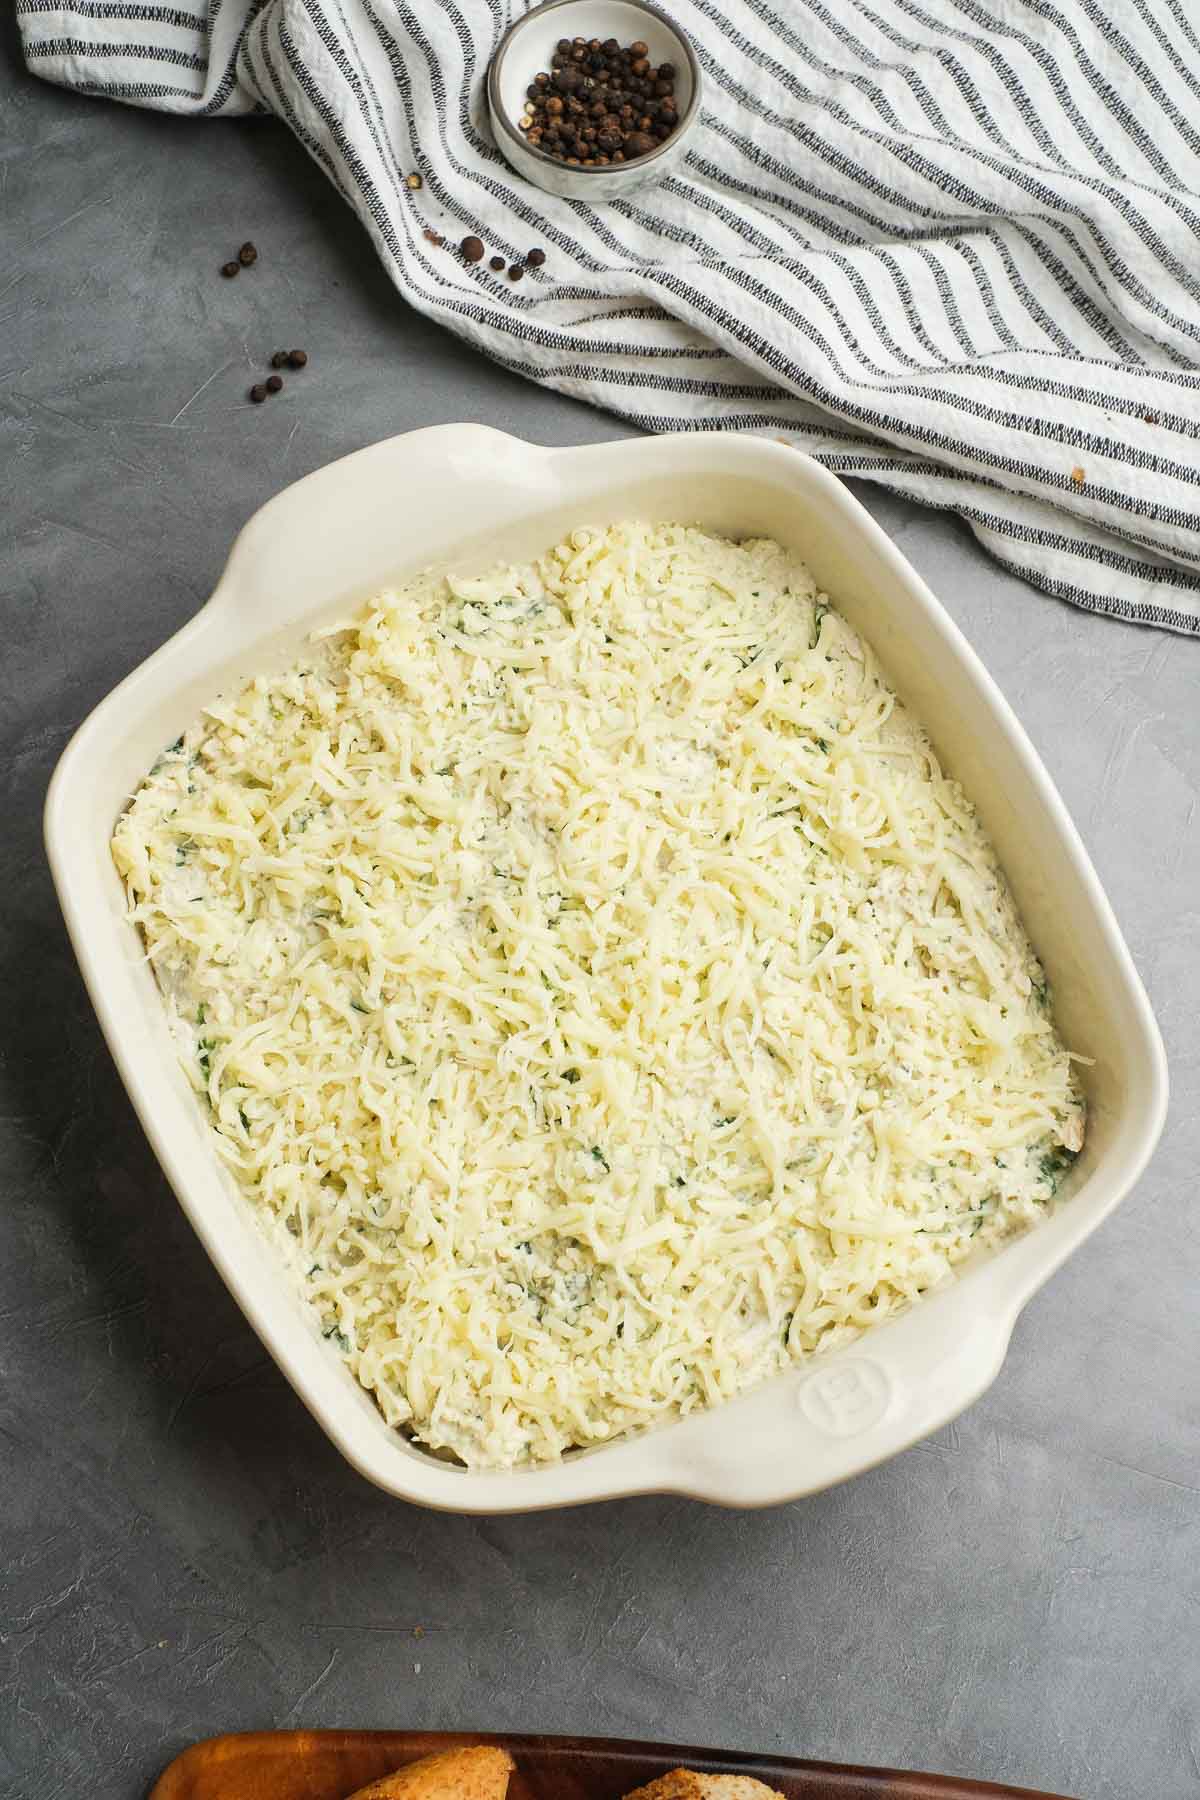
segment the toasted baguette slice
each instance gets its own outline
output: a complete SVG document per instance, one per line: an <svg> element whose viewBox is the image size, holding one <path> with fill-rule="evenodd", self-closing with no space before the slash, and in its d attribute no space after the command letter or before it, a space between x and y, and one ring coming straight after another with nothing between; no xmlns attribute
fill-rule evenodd
<svg viewBox="0 0 1200 1800"><path fill-rule="evenodd" d="M782 1795L756 1779L737 1775L714 1775L678 1768L627 1795L624 1800L785 1800Z"/></svg>
<svg viewBox="0 0 1200 1800"><path fill-rule="evenodd" d="M411 1763L357 1791L350 1800L504 1800L514 1765L511 1756L503 1749L480 1745L436 1754Z"/></svg>

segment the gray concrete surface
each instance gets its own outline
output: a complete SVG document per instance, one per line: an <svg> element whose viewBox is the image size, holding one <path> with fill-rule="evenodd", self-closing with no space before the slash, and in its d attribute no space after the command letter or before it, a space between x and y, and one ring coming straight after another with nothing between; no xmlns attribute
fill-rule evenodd
<svg viewBox="0 0 1200 1800"><path fill-rule="evenodd" d="M265 124L186 124L73 98L25 77L8 23L0 40L0 763L5 819L0 917L0 1793L127 1800L192 1738L241 1727L336 1724L524 1728L647 1736L955 1772L1107 1800L1179 1800L1200 1790L1200 1253L1196 1206L1200 831L1200 645L1086 617L999 574L955 521L868 494L868 502L960 620L1027 722L1089 843L1150 989L1173 1061L1174 1104L1163 1148L1134 1198L1027 1310L998 1383L956 1426L869 1477L816 1500L747 1517L662 1498L496 1523L427 1515L378 1495L341 1463L263 1354L191 1236L149 1153L102 1044L63 934L40 847L43 787L67 736L89 708L200 604L240 523L273 490L339 453L419 423L479 418L547 443L610 437L618 426L490 367L398 304L349 214L282 130ZM279 342L308 346L313 367L262 411L244 404L249 353ZM255 277L224 284L216 266L246 234L264 248Z"/></svg>

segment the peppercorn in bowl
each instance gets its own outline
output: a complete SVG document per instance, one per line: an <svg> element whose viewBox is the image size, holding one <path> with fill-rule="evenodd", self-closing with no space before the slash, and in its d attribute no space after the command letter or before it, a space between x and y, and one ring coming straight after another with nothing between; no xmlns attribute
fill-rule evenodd
<svg viewBox="0 0 1200 1800"><path fill-rule="evenodd" d="M700 113L701 73L695 51L684 33L647 0L552 0L519 19L505 34L489 67L487 86L489 109L497 146L515 171L538 187L561 198L601 201L620 197L661 178L684 157Z"/></svg>

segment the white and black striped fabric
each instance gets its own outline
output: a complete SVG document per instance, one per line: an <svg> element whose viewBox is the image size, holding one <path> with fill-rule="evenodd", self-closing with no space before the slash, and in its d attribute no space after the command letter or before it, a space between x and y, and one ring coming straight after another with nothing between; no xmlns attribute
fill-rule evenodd
<svg viewBox="0 0 1200 1800"><path fill-rule="evenodd" d="M552 199L521 182L498 156L486 128L482 80L492 49L524 0L16 0L29 67L76 90L194 116L269 111L285 121L358 214L404 299L522 374L615 411L646 429L736 429L786 435L832 468L958 512L1005 566L1086 609L1184 632L1200 633L1200 14L1193 0L671 0L708 77L704 122L684 167L652 190L599 208ZM469 231L512 260L541 243L550 260L516 286L429 243L427 229L456 240Z"/></svg>

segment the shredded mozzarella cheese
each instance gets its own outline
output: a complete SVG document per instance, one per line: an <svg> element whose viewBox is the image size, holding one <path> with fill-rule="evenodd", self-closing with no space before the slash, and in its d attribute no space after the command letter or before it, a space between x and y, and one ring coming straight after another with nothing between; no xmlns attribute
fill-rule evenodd
<svg viewBox="0 0 1200 1800"><path fill-rule="evenodd" d="M858 639L793 555L767 540L733 544L678 525L579 530L535 564L468 580L426 574L319 636L308 660L214 708L159 760L115 828L114 855L170 1010L184 1066L210 1110L215 1145L235 1181L288 1250L300 1285L329 1336L392 1425L473 1467L527 1464L716 1403L894 1313L942 1281L974 1246L997 1243L1041 1214L1083 1137L1083 1102L1051 1019L1044 981L977 817Z"/></svg>

